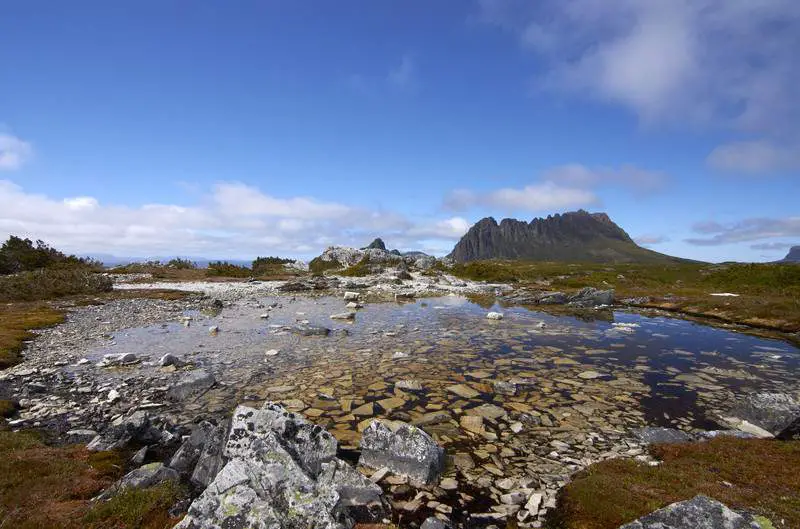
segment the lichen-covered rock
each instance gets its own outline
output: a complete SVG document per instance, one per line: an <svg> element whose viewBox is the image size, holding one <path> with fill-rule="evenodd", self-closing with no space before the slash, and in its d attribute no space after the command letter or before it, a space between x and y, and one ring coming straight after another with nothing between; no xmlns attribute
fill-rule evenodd
<svg viewBox="0 0 800 529"><path fill-rule="evenodd" d="M444 467L444 451L428 434L418 427L404 423L394 424L392 430L383 422L375 420L362 432L360 464L374 468L388 467L395 474L406 476L413 482L424 485L435 483L439 478Z"/></svg>
<svg viewBox="0 0 800 529"><path fill-rule="evenodd" d="M376 522L387 515L388 508L381 494L381 489L344 462L336 458L337 441L328 432L275 404L267 403L261 410L242 406L235 410L222 455L230 459L204 491L190 506L187 516L175 527L183 529L262 529L293 528L336 529L352 527L356 521Z"/></svg>
<svg viewBox="0 0 800 529"><path fill-rule="evenodd" d="M721 503L703 495L699 495L689 500L674 503L645 516L633 522L623 525L618 529L760 529L759 523L750 521Z"/></svg>
<svg viewBox="0 0 800 529"><path fill-rule="evenodd" d="M208 433L190 479L193 484L199 487L205 487L210 484L222 468L225 462L223 455L223 446L229 427L229 422L225 421Z"/></svg>

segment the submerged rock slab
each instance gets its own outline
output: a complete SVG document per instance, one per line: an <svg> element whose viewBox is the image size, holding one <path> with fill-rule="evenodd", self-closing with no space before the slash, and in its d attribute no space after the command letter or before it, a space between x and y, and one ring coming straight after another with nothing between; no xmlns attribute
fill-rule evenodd
<svg viewBox="0 0 800 529"><path fill-rule="evenodd" d="M723 504L717 501L702 495L698 495L690 500L674 503L630 523L623 525L618 529L761 529L758 523L749 521L741 515L733 511Z"/></svg>
<svg viewBox="0 0 800 529"><path fill-rule="evenodd" d="M212 387L216 381L214 375L202 369L197 369L181 376L177 382L171 387L167 393L167 398L172 401L177 402L183 401L200 395Z"/></svg>
<svg viewBox="0 0 800 529"><path fill-rule="evenodd" d="M633 430L634 436L639 439L642 443L647 444L670 443L681 443L690 442L695 439L689 434L680 430L672 428L652 427L645 427Z"/></svg>
<svg viewBox="0 0 800 529"><path fill-rule="evenodd" d="M191 505L187 515L176 527L183 529L251 528L260 529L287 527L313 527L317 529L333 529L350 528L358 521L379 521L389 512L380 488L343 461L336 458L337 441L323 429L273 403L268 403L261 409L239 406L232 417L230 429L222 452L229 460L204 491Z"/></svg>
<svg viewBox="0 0 800 529"><path fill-rule="evenodd" d="M358 464L378 469L386 467L396 474L406 476L414 483L428 485L437 482L444 468L444 449L438 446L434 440L420 428L402 422L393 430L381 421L375 420L362 432L361 447L361 456Z"/></svg>

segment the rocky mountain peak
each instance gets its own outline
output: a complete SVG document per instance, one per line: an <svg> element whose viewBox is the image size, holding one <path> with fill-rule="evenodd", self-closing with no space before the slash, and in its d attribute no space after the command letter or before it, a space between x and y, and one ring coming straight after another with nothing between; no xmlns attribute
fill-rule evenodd
<svg viewBox="0 0 800 529"><path fill-rule="evenodd" d="M790 248L788 253L781 262L796 263L800 263L800 246L794 246Z"/></svg>
<svg viewBox="0 0 800 529"><path fill-rule="evenodd" d="M669 257L638 247L626 232L615 223L604 212L592 213L582 210L552 215L545 218L534 218L530 222L506 218L499 223L490 216L478 221L459 242L449 256L458 262L486 259L528 259L532 260L616 262L664 260Z"/></svg>

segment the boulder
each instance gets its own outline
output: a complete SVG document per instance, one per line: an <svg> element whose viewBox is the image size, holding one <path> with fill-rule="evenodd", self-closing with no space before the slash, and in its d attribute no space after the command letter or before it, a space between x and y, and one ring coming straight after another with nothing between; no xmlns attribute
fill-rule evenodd
<svg viewBox="0 0 800 529"><path fill-rule="evenodd" d="M162 367L174 366L177 367L183 367L186 363L181 360L173 354L167 353L160 358L159 365Z"/></svg>
<svg viewBox="0 0 800 529"><path fill-rule="evenodd" d="M213 386L216 381L214 375L202 369L198 369L184 374L171 387L166 394L166 398L174 402L179 402L196 397L204 393Z"/></svg>
<svg viewBox="0 0 800 529"><path fill-rule="evenodd" d="M124 476L100 495L99 499L108 499L121 492L127 489L138 488L138 489L151 487L169 481L176 482L180 479L178 472L170 468L166 467L160 462L145 465L134 470Z"/></svg>
<svg viewBox="0 0 800 529"><path fill-rule="evenodd" d="M354 320L355 318L355 312L346 312L342 313L333 314L329 317L332 319L345 320Z"/></svg>
<svg viewBox="0 0 800 529"><path fill-rule="evenodd" d="M565 293L559 292L545 292L538 295L535 299L535 301L540 304L565 304L568 299Z"/></svg>
<svg viewBox="0 0 800 529"><path fill-rule="evenodd" d="M375 420L362 432L360 464L368 467L377 468L387 467L395 474L407 476L411 482L423 485L429 485L437 482L444 468L444 449L438 446L434 440L420 428L404 423L395 423L392 430L383 422Z"/></svg>
<svg viewBox="0 0 800 529"><path fill-rule="evenodd" d="M689 500L674 503L645 516L633 522L623 525L618 529L760 529L760 525L733 511L723 504L701 494Z"/></svg>
<svg viewBox="0 0 800 529"><path fill-rule="evenodd" d="M337 442L326 430L309 423L301 416L289 412L277 405L268 402L261 410L242 406L237 408L231 421L231 427L224 444L223 453L229 460L204 491L191 505L186 516L176 527L183 529L241 528L268 529L284 527L313 527L317 529L351 528L357 522L376 522L387 516L389 511L380 488L336 456Z"/></svg>
<svg viewBox="0 0 800 529"><path fill-rule="evenodd" d="M229 426L229 422L225 421L216 427L208 433L191 476L190 480L195 486L202 487L207 487L220 471L224 465L225 461L223 457L223 445Z"/></svg>
<svg viewBox="0 0 800 529"><path fill-rule="evenodd" d="M588 307L604 305L612 305L614 302L614 289L604 290L599 290L592 287L585 287L579 291L579 292L568 297L568 303L575 306Z"/></svg>
<svg viewBox="0 0 800 529"><path fill-rule="evenodd" d="M343 298L346 301L358 301L360 297L360 293L356 292L346 291Z"/></svg>
<svg viewBox="0 0 800 529"><path fill-rule="evenodd" d="M489 312L486 316L487 319L494 320L502 320L504 316L502 313L496 312Z"/></svg>
<svg viewBox="0 0 800 529"><path fill-rule="evenodd" d="M206 421L196 425L191 433L178 450L172 457L168 465L171 468L185 475L187 475L192 472L208 439L211 432L215 429L214 425Z"/></svg>
<svg viewBox="0 0 800 529"><path fill-rule="evenodd" d="M790 438L800 434L800 401L788 393L764 393L748 394L734 405L725 418L731 423L739 427L735 419L749 423L762 429L779 438Z"/></svg>

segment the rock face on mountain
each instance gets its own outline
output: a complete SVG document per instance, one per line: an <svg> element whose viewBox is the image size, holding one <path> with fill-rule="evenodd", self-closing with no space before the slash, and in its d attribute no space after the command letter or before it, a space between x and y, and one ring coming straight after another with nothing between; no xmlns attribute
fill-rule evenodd
<svg viewBox="0 0 800 529"><path fill-rule="evenodd" d="M449 257L458 262L489 259L523 259L545 261L643 262L676 260L671 257L637 246L627 233L613 222L605 213L589 213L582 210L535 219L528 222L505 218L498 224L494 218L485 218L473 225L457 244Z"/></svg>
<svg viewBox="0 0 800 529"><path fill-rule="evenodd" d="M385 251L387 251L387 247L385 245L384 241L380 238L375 238L367 247L363 248L362 249L362 250L371 249L377 249Z"/></svg>
<svg viewBox="0 0 800 529"><path fill-rule="evenodd" d="M780 261L786 263L800 263L800 246L792 246L785 258Z"/></svg>

